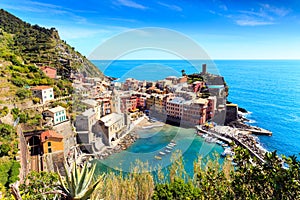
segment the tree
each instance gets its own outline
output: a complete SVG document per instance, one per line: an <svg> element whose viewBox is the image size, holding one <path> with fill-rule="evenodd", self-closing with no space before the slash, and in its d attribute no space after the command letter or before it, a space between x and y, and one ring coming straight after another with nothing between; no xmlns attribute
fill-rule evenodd
<svg viewBox="0 0 300 200"><path fill-rule="evenodd" d="M11 136L11 134L15 133L15 132L12 126L11 126L7 124L0 124L0 137L3 138L3 137L6 138Z"/></svg>
<svg viewBox="0 0 300 200"><path fill-rule="evenodd" d="M7 143L3 143L2 145L1 143L0 150L0 157L7 156L8 156L8 154L10 150L10 145Z"/></svg>
<svg viewBox="0 0 300 200"><path fill-rule="evenodd" d="M194 187L192 183L191 182L185 183L183 179L179 178L175 178L173 182L168 184L159 184L155 187L155 191L152 198L155 200L164 199L172 199L176 200L187 199L200 199L201 191L199 188Z"/></svg>
<svg viewBox="0 0 300 200"><path fill-rule="evenodd" d="M181 70L182 76L186 76L185 70L183 69Z"/></svg>
<svg viewBox="0 0 300 200"><path fill-rule="evenodd" d="M27 176L23 184L20 185L20 194L21 192L23 198L26 199L30 200L41 199L53 199L61 195L57 194L51 192L59 188L58 182L58 176L56 173L52 172L46 172L42 171L42 172L31 171Z"/></svg>
<svg viewBox="0 0 300 200"><path fill-rule="evenodd" d="M5 156L0 158L0 184L1 184L7 188L9 187L9 184L13 183L18 180L19 180L19 171L20 165L17 161L13 160L12 161L9 157Z"/></svg>

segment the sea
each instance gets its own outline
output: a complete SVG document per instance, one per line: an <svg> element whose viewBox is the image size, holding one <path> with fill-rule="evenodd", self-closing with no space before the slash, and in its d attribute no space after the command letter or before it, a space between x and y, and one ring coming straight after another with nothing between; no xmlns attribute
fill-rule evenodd
<svg viewBox="0 0 300 200"><path fill-rule="evenodd" d="M181 76L183 69L186 74L201 72L201 65L207 63L207 71L211 73L222 75L229 86L229 95L228 100L237 104L248 111L247 117L251 125L262 127L273 132L273 136L258 136L259 141L264 148L269 151L277 151L278 154L287 156L294 155L299 157L300 147L300 60L201 60L185 61L187 60L130 60L100 61L94 60L93 62L105 75L116 78L116 81L124 81L128 78L134 78L140 80L154 81L163 79L168 76ZM141 160L148 163L153 170L159 166L163 168L169 166L171 155L163 155L161 161L154 157L161 151L165 151L167 145L175 139L177 144L172 151L180 151L183 155L183 161L188 172L192 172L193 162L198 156L205 158L214 158L215 154L220 154L223 150L219 145L207 143L200 137L195 135L195 129L186 129L167 125L163 127L146 130L137 130L140 137L130 148L120 153L112 155L105 160L100 161L99 168L104 169L122 169L124 172L130 170L135 160Z"/></svg>

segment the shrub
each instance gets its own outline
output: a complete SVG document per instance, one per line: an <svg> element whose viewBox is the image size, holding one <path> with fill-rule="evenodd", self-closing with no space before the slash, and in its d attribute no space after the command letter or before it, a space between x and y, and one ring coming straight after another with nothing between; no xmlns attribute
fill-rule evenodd
<svg viewBox="0 0 300 200"><path fill-rule="evenodd" d="M19 87L21 87L25 86L26 82L25 80L21 79L21 77L14 77L16 78L12 78L11 81L13 84Z"/></svg>
<svg viewBox="0 0 300 200"><path fill-rule="evenodd" d="M0 145L0 157L7 156L8 156L9 151L10 149L10 145L8 143L4 143Z"/></svg>
<svg viewBox="0 0 300 200"><path fill-rule="evenodd" d="M22 88L21 88L17 90L16 94L19 98L19 99L23 100L32 96L30 95L32 94L30 90Z"/></svg>
<svg viewBox="0 0 300 200"><path fill-rule="evenodd" d="M15 131L12 126L11 126L7 124L0 124L0 138L6 137L11 135L11 134L15 133Z"/></svg>
<svg viewBox="0 0 300 200"><path fill-rule="evenodd" d="M14 120L16 120L20 112L19 108L14 108L11 110L11 114L13 115Z"/></svg>
<svg viewBox="0 0 300 200"><path fill-rule="evenodd" d="M185 199L191 199L189 200L196 199L200 199L200 194L201 192L199 188L194 187L192 183L191 182L187 183L185 183L183 179L177 178L175 178L174 182L173 182L169 184L160 184L156 185L155 190L155 191L152 198L155 200L164 199L174 199L178 200Z"/></svg>
<svg viewBox="0 0 300 200"><path fill-rule="evenodd" d="M6 106L0 110L0 117L2 117L6 116L9 112L8 106L7 108Z"/></svg>
<svg viewBox="0 0 300 200"><path fill-rule="evenodd" d="M34 104L40 103L41 99L37 97L35 97L32 99Z"/></svg>

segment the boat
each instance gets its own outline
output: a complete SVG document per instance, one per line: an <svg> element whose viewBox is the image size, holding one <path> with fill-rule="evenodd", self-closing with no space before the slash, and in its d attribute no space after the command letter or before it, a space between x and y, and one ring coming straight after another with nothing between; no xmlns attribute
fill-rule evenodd
<svg viewBox="0 0 300 200"><path fill-rule="evenodd" d="M228 147L228 145L229 144L226 143L222 144L222 147Z"/></svg>
<svg viewBox="0 0 300 200"><path fill-rule="evenodd" d="M167 149L166 148L165 152L170 153L171 151Z"/></svg>
<svg viewBox="0 0 300 200"><path fill-rule="evenodd" d="M214 143L218 140L215 138L211 137L207 137L205 140L206 142L210 143Z"/></svg>
<svg viewBox="0 0 300 200"><path fill-rule="evenodd" d="M223 141L219 140L218 141L217 139L216 144L221 145L225 144L224 143Z"/></svg>
<svg viewBox="0 0 300 200"><path fill-rule="evenodd" d="M234 152L232 152L231 148L225 148L225 149L221 154L222 157L231 156L235 155L234 154Z"/></svg>
<svg viewBox="0 0 300 200"><path fill-rule="evenodd" d="M171 142L166 146L173 147L177 145L177 144L173 142Z"/></svg>
<svg viewBox="0 0 300 200"><path fill-rule="evenodd" d="M172 150L174 148L170 146L166 146L166 148Z"/></svg>
<svg viewBox="0 0 300 200"><path fill-rule="evenodd" d="M161 157L156 155L154 158L158 160L159 160L163 159Z"/></svg>
<svg viewBox="0 0 300 200"><path fill-rule="evenodd" d="M161 151L158 153L161 155L165 155L165 153Z"/></svg>

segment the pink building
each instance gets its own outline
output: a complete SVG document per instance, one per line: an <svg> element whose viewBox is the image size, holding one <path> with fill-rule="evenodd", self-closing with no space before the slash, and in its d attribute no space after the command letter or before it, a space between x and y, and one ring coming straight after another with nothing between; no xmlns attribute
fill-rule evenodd
<svg viewBox="0 0 300 200"><path fill-rule="evenodd" d="M217 99L216 101L216 96L210 96L208 99L207 115L207 120L213 119L215 114L216 107L216 103Z"/></svg>
<svg viewBox="0 0 300 200"><path fill-rule="evenodd" d="M207 111L208 105L208 101L209 100L200 98L191 101L187 101L183 106L182 121L184 123L195 125L198 125L203 124L206 122L207 118Z"/></svg>
<svg viewBox="0 0 300 200"><path fill-rule="evenodd" d="M187 101L180 97L175 97L167 102L166 105L166 109L168 117L174 118L176 119L180 119L182 124L196 125L203 124L206 122L207 118L207 114L208 102L210 102L206 99L201 98Z"/></svg>
<svg viewBox="0 0 300 200"><path fill-rule="evenodd" d="M182 115L183 107L183 103L186 101L182 98L180 97L176 97L174 98L169 100L166 104L166 111L168 116L171 117L179 119L181 119Z"/></svg>
<svg viewBox="0 0 300 200"><path fill-rule="evenodd" d="M51 78L55 79L57 75L57 70L55 68L47 66L42 66L41 68L40 66L40 70L44 72L46 76L49 76L47 77Z"/></svg>

